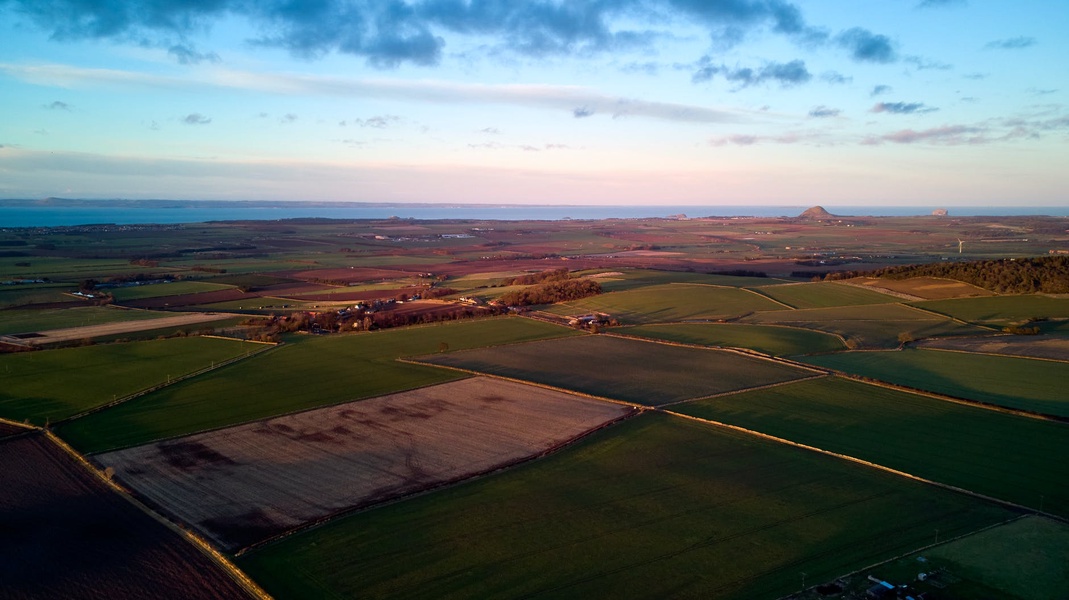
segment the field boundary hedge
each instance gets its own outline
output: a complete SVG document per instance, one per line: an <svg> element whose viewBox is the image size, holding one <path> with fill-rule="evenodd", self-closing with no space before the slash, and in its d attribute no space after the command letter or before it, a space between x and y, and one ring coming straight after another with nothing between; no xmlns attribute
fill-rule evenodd
<svg viewBox="0 0 1069 600"><path fill-rule="evenodd" d="M785 307L790 310L797 310L800 308L788 304L759 291L755 288L739 288ZM788 283L786 284L776 284L779 285L802 285L802 283Z"/></svg>
<svg viewBox="0 0 1069 600"><path fill-rule="evenodd" d="M198 376L259 355L271 350L280 345L279 343L269 342L255 342L261 344L266 344L270 347L256 349L246 354L215 363L210 366L170 379L163 383L157 384L132 393L104 404L96 406L51 424L58 425L114 407L150 393ZM243 343L247 340L218 336L201 336L236 341Z"/></svg>
<svg viewBox="0 0 1069 600"><path fill-rule="evenodd" d="M1060 363L1069 363L1069 359L1062 359L1046 357L996 353L997 352L964 350L953 348L923 347L918 347L917 350L956 353L970 355L980 355L1004 358L1014 358ZM998 337L1017 337L1012 334L1006 334Z"/></svg>
<svg viewBox="0 0 1069 600"><path fill-rule="evenodd" d="M134 506L139 510L177 534L194 546L222 569L228 576L253 597L262 600L273 600L271 596L242 571L224 555L195 533L162 516L137 499L132 493L108 476L107 472L101 470L47 428L40 429L49 441L55 445L109 488Z"/></svg>
<svg viewBox="0 0 1069 600"><path fill-rule="evenodd" d="M954 316L933 310L904 303L896 303L903 306L925 314L933 315L948 319L959 324L972 326L993 331L1001 331L997 328L979 323L966 321Z"/></svg>
<svg viewBox="0 0 1069 600"><path fill-rule="evenodd" d="M820 373L804 378L784 381L757 386L723 392L701 397L686 399L659 405L658 408L664 408L681 404L699 401L708 400L749 392L770 389L778 387L832 376L827 373Z"/></svg>
<svg viewBox="0 0 1069 600"><path fill-rule="evenodd" d="M755 350L745 348L710 346L659 339L634 336L612 332L605 332L600 335L657 344L709 351L718 351L729 352L782 365L789 366L816 373L827 374L831 370L779 357L771 356Z"/></svg>
<svg viewBox="0 0 1069 600"><path fill-rule="evenodd" d="M902 477L1004 506L1032 514L1039 514L1064 523L1069 523L1069 519L1009 501L978 493L970 490L924 478L913 474L845 454L839 453L746 428L710 419L688 415L672 411L661 410L666 414L698 422L721 427L787 445L829 456Z"/></svg>
<svg viewBox="0 0 1069 600"><path fill-rule="evenodd" d="M937 400L1028 418L1063 423L1069 423L1069 417L1065 417L1030 411L1022 409L1017 409L977 400L962 398L889 382L869 377L849 373L828 367L827 371L831 374L847 379L866 384L927 397ZM895 352L900 350L869 350L868 352Z"/></svg>

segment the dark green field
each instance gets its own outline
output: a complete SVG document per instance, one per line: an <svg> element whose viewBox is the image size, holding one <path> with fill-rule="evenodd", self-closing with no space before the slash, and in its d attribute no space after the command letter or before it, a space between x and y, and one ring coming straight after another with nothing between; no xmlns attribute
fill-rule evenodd
<svg viewBox="0 0 1069 600"><path fill-rule="evenodd" d="M37 310L15 309L0 311L0 334L12 334L43 331L136 320L148 320L175 315L166 313L124 309L111 307L85 306L74 308Z"/></svg>
<svg viewBox="0 0 1069 600"><path fill-rule="evenodd" d="M197 337L92 346L36 352L0 355L0 416L19 421L25 419L42 426L47 420L56 421L124 396L232 358L240 356L251 350L261 350L263 346L231 340Z"/></svg>
<svg viewBox="0 0 1069 600"><path fill-rule="evenodd" d="M648 406L654 406L739 389L791 380L812 375L801 369L731 352L683 347L601 335L588 335L567 339L545 341L513 346L504 352L496 348L420 357L420 361L523 380Z"/></svg>
<svg viewBox="0 0 1069 600"><path fill-rule="evenodd" d="M1069 363L1014 357L984 355L947 351L908 349L898 352L862 352L806 357L805 361L820 366L923 390L1039 413L1069 417L1069 399L1065 387L1069 379Z"/></svg>
<svg viewBox="0 0 1069 600"><path fill-rule="evenodd" d="M1015 416L837 378L823 378L675 406L674 411L738 426L883 465L915 475L1036 508L1042 503L1046 510L1069 517L1069 488L1062 483L1069 480L1069 424Z"/></svg>
<svg viewBox="0 0 1069 600"><path fill-rule="evenodd" d="M746 323L781 324L817 330L840 335L859 347L889 348L899 346L899 335L905 333L916 339L933 336L980 334L991 331L968 325L960 324L948 318L910 308L900 304L880 304L874 305L849 306L796 310L782 310L756 313L742 319Z"/></svg>
<svg viewBox="0 0 1069 600"><path fill-rule="evenodd" d="M717 320L740 316L754 311L783 309L782 306L756 293L737 288L692 284L668 284L646 287L590 297L586 299L552 306L549 311L556 314L579 315L596 311L608 313L621 322L627 324L665 322L688 320Z"/></svg>
<svg viewBox="0 0 1069 600"><path fill-rule="evenodd" d="M116 301L125 301L173 295L190 294L226 289L230 289L232 286L206 282L188 281L177 281L173 282L138 286L118 287L106 290L113 296Z"/></svg>
<svg viewBox="0 0 1069 600"><path fill-rule="evenodd" d="M334 521L240 557L239 564L277 598L491 598L694 597L734 599L775 598L799 589L803 571L811 582L826 579L928 543L936 527L949 537L1007 519L1012 513L993 505L816 454L668 416L649 413L608 429L554 456L502 474Z"/></svg>
<svg viewBox="0 0 1069 600"><path fill-rule="evenodd" d="M894 302L895 298L878 292L854 286L828 282L830 283L817 283L762 286L754 290L758 292L796 309L819 308L854 305L883 304Z"/></svg>
<svg viewBox="0 0 1069 600"><path fill-rule="evenodd" d="M1052 318L1069 318L1069 298L1040 295L1008 295L977 298L967 298L929 301L910 303L919 307L971 322L1018 322L1031 318L1043 317Z"/></svg>
<svg viewBox="0 0 1069 600"><path fill-rule="evenodd" d="M613 330L623 334L682 343L712 346L747 348L775 356L782 356L834 351L846 349L843 343L833 335L820 332L788 327L738 324L672 324L635 326Z"/></svg>
<svg viewBox="0 0 1069 600"><path fill-rule="evenodd" d="M82 452L98 452L230 425L289 412L349 401L439 383L463 377L456 372L396 362L397 357L437 351L444 341L453 350L575 334L569 329L525 319L502 318L334 337L301 337L261 357L230 366L58 427L57 432Z"/></svg>

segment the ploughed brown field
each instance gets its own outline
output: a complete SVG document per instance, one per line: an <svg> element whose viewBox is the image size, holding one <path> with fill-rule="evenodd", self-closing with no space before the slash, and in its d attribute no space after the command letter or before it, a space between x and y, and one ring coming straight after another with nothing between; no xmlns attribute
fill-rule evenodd
<svg viewBox="0 0 1069 600"><path fill-rule="evenodd" d="M587 432L630 413L630 408L518 383L477 377L444 384L305 412L103 454L95 457L101 464L114 467L116 476L152 503L193 526L224 547L233 550L340 511L369 505L486 472L551 450Z"/></svg>
<svg viewBox="0 0 1069 600"><path fill-rule="evenodd" d="M879 290L888 290L918 299L930 300L968 297L989 296L994 294L989 291L964 282L952 280L927 277L916 277L908 279L896 280L885 278L857 278L850 282Z"/></svg>
<svg viewBox="0 0 1069 600"><path fill-rule="evenodd" d="M194 546L114 492L41 433L0 440L0 598L46 600L141 598L186 600L250 598L241 587Z"/></svg>
<svg viewBox="0 0 1069 600"><path fill-rule="evenodd" d="M27 432L27 428L16 425L0 422L0 438L8 437L14 435Z"/></svg>

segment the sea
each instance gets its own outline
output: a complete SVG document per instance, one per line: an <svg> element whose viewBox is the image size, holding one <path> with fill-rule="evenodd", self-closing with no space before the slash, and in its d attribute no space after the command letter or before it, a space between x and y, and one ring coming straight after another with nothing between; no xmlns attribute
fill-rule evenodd
<svg viewBox="0 0 1069 600"><path fill-rule="evenodd" d="M37 204L27 201L0 201L0 228L47 227L104 224L128 225L139 224L170 224L221 221L254 220L268 221L303 218L342 219L381 219L394 218L424 220L449 219L482 220L584 220L662 218L683 215L690 217L795 217L809 207L800 205L764 206L716 205L705 206L627 205L622 206L590 205L394 204L218 201L152 202L121 201L110 203L102 201L62 204ZM948 208L950 216L999 216L1026 215L1069 216L1069 206L1053 207L952 207ZM895 206L846 206L824 205L825 209L838 216L900 216L927 215L939 207Z"/></svg>

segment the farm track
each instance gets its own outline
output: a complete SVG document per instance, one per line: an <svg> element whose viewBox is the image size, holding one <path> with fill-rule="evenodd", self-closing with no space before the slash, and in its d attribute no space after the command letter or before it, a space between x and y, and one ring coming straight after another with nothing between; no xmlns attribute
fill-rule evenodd
<svg viewBox="0 0 1069 600"><path fill-rule="evenodd" d="M170 379L164 383L159 384L131 393L107 403L94 407L53 423L53 425L58 425L108 409L145 395L181 382L256 356L278 347L279 343L239 340L218 336L200 336L216 339L231 339L244 343L251 343L261 346L254 351L226 360L215 363L208 367Z"/></svg>

